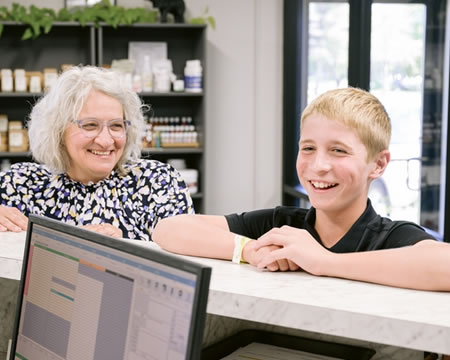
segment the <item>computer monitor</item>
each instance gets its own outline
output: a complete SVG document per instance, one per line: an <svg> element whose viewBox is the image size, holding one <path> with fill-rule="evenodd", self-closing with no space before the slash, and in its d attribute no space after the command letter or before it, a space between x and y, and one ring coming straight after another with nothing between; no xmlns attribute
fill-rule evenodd
<svg viewBox="0 0 450 360"><path fill-rule="evenodd" d="M71 359L89 360L186 359L200 359L211 268L147 246L137 241L116 239L43 217L30 215L26 241L21 282L17 305L17 312L11 348L10 359L30 360Z"/></svg>

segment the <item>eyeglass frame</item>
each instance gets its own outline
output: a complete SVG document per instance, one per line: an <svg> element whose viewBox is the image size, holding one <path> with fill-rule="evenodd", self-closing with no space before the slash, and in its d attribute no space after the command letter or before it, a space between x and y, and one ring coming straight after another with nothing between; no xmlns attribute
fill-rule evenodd
<svg viewBox="0 0 450 360"><path fill-rule="evenodd" d="M85 137L92 139L100 135L106 125L109 134L112 138L117 139L121 139L125 136L127 135L128 129L131 125L131 122L128 120L118 118L116 119L112 119L108 121L102 121L96 118L83 118L85 119L81 119L73 120L73 124L74 122L82 132ZM89 120L97 122L100 126L99 130L95 135L91 136L88 135L86 129L85 131L82 127L82 122L86 120ZM123 122L125 126L125 131L123 135L119 136L119 137L112 134L111 131L110 126L113 121L123 121Z"/></svg>

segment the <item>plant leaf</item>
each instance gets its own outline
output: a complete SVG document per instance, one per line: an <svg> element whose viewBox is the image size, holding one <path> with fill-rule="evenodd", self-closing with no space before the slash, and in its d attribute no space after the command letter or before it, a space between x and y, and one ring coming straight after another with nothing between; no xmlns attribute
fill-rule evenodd
<svg viewBox="0 0 450 360"><path fill-rule="evenodd" d="M9 14L8 10L5 6L1 6L3 7L0 7L0 19L3 20L7 20L9 16Z"/></svg>
<svg viewBox="0 0 450 360"><path fill-rule="evenodd" d="M208 16L207 19L212 29L215 29L216 25L215 18L212 16Z"/></svg>
<svg viewBox="0 0 450 360"><path fill-rule="evenodd" d="M197 18L191 18L189 22L190 24L199 25L203 25L205 24L205 20L204 19L200 17L195 17Z"/></svg>
<svg viewBox="0 0 450 360"><path fill-rule="evenodd" d="M27 28L24 32L21 39L24 40L25 40L29 39L33 37L33 33L31 29L29 28Z"/></svg>
<svg viewBox="0 0 450 360"><path fill-rule="evenodd" d="M30 24L32 28L34 34L33 37L35 38L39 36L41 32L40 29L40 24L35 22L34 22Z"/></svg>
<svg viewBox="0 0 450 360"><path fill-rule="evenodd" d="M68 10L67 8L64 8L60 9L56 17L56 20L61 21L69 21L73 20L72 15Z"/></svg>
<svg viewBox="0 0 450 360"><path fill-rule="evenodd" d="M45 34L47 34L49 33L51 29L53 24L53 20L49 17L46 17L42 22L43 29Z"/></svg>

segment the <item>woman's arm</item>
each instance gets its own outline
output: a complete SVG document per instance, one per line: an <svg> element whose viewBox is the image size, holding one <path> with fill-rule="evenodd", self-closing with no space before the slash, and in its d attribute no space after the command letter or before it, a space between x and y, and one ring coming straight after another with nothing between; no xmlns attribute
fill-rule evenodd
<svg viewBox="0 0 450 360"><path fill-rule="evenodd" d="M28 218L21 212L17 208L0 205L0 232L11 231L18 232L27 230Z"/></svg>

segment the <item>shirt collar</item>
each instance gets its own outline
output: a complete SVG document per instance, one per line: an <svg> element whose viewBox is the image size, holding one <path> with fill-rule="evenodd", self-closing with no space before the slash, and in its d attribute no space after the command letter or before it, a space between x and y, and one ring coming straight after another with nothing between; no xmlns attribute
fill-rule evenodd
<svg viewBox="0 0 450 360"><path fill-rule="evenodd" d="M370 198L368 199L366 209L352 226L346 234L334 245L328 250L341 253L354 251L354 242L359 241L362 237L367 226L367 224L377 216L377 214L371 204ZM308 211L305 217L305 229L318 241L322 244L320 237L314 227L316 216L316 209L312 206Z"/></svg>

